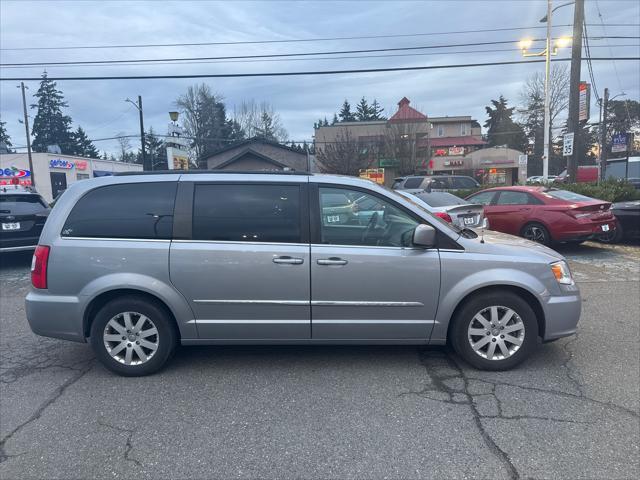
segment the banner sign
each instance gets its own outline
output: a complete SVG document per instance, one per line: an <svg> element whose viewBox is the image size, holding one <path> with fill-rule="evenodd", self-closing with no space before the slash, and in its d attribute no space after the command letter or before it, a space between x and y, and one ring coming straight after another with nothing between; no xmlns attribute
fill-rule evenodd
<svg viewBox="0 0 640 480"><path fill-rule="evenodd" d="M587 121L590 116L590 84L584 82L580 82L579 87L579 121Z"/></svg>
<svg viewBox="0 0 640 480"><path fill-rule="evenodd" d="M611 151L612 153L623 152L627 151L627 135L624 133L621 133L613 135L612 140L612 146Z"/></svg>
<svg viewBox="0 0 640 480"><path fill-rule="evenodd" d="M563 141L563 156L573 156L574 134L573 132L570 133L568 133L564 134Z"/></svg>

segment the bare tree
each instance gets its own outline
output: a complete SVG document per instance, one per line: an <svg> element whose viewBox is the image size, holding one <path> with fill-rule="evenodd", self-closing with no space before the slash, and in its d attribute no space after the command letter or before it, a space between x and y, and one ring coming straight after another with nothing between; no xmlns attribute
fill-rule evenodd
<svg viewBox="0 0 640 480"><path fill-rule="evenodd" d="M234 106L234 110L233 119L244 133L246 137L262 137L284 143L288 140L288 133L282 124L279 114L275 112L274 107L266 101L258 103L253 99L248 101L244 101L238 106Z"/></svg>
<svg viewBox="0 0 640 480"><path fill-rule="evenodd" d="M119 160L123 162L128 162L130 159L129 151L131 148L131 143L130 138L126 136L123 132L120 132L117 137L117 141L119 146L120 153Z"/></svg>
<svg viewBox="0 0 640 480"><path fill-rule="evenodd" d="M550 116L552 125L560 114L568 109L569 101L569 85L570 75L568 66L565 64L554 64L551 70L549 79L550 85ZM523 104L527 113L533 108L541 118L544 116L544 105L540 105L540 101L544 102L544 76L541 72L536 72L529 78L524 86L520 96Z"/></svg>
<svg viewBox="0 0 640 480"><path fill-rule="evenodd" d="M384 155L396 161L397 175L406 175L415 173L418 165L423 159L418 157L417 148L417 141L421 132L425 127L416 121L415 123L388 123L386 133L384 139Z"/></svg>
<svg viewBox="0 0 640 480"><path fill-rule="evenodd" d="M316 158L318 162L318 166L322 173L328 173L354 176L358 176L360 170L370 167L375 156L372 152L369 145L365 145L354 138L348 129L341 129L336 136L335 141L316 147Z"/></svg>

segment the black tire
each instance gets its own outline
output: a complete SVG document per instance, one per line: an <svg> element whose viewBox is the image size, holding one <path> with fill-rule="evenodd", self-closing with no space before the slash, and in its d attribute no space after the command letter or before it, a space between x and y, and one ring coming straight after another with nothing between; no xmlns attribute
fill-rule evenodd
<svg viewBox="0 0 640 480"><path fill-rule="evenodd" d="M622 225L618 222L616 222L616 228L612 231L610 231L597 237L598 240L604 243L613 244L619 243L623 239L624 235Z"/></svg>
<svg viewBox="0 0 640 480"><path fill-rule="evenodd" d="M172 356L175 351L178 339L174 322L164 307L157 302L143 297L126 295L110 301L101 308L95 316L91 324L90 343L98 359L105 367L113 372L123 376L143 376L152 374L160 370ZM135 314L140 314L146 317L152 323L145 323L150 332L154 326L158 333L147 337L157 346L155 351L144 349L143 353L149 355L149 359L140 364L125 364L113 357L108 351L105 338L107 324L113 319L125 312L135 312L129 317L136 320L142 318ZM132 335L130 343L131 347L127 346L120 352L125 352L130 348L138 349L144 347L135 346L135 339ZM142 361L137 353L132 353L132 358ZM122 337L123 343L129 342L129 337ZM118 344L114 342L112 351L116 350ZM111 333L116 332L109 326Z"/></svg>
<svg viewBox="0 0 640 480"><path fill-rule="evenodd" d="M454 349L464 360L477 369L497 371L511 369L523 361L533 353L538 343L538 323L534 312L527 302L521 297L509 291L494 290L490 292L478 294L466 300L453 319L449 332L449 340ZM521 320L524 327L524 332L522 342L515 351L505 358L487 359L473 349L470 341L477 339L476 345L485 337L469 337L469 327L476 324L474 318L478 313L493 306L513 310L519 319L512 317L513 326ZM491 332L486 339L495 342L500 336L500 330L496 329L497 337ZM488 347L490 347L492 343L485 343ZM492 347L498 352L498 346ZM510 344L512 348L516 348L514 344Z"/></svg>
<svg viewBox="0 0 640 480"><path fill-rule="evenodd" d="M522 229L520 235L523 237L535 242L540 243L546 246L550 246L552 242L552 238L547 228L543 225L536 222L532 222L525 225Z"/></svg>

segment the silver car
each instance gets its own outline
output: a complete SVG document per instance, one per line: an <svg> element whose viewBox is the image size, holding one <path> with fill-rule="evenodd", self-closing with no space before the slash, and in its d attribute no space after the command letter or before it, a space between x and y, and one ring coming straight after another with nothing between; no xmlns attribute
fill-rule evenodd
<svg viewBox="0 0 640 480"><path fill-rule="evenodd" d="M397 191L397 194L410 195L410 198L416 197L423 203L425 208L436 216L460 228L489 228L488 222L484 214L484 206L479 204L472 204L450 193L446 192L427 191L410 194L404 191Z"/></svg>
<svg viewBox="0 0 640 480"><path fill-rule="evenodd" d="M501 370L516 366L533 352L539 340L549 341L575 333L581 309L580 295L564 258L553 250L519 238L487 231L481 239L473 231L457 229L431 215L422 205L366 180L346 177L299 174L205 173L140 174L98 178L73 184L57 202L46 223L32 261L32 289L26 299L27 319L36 334L91 344L101 362L112 371L127 376L147 375L161 369L179 345L243 344L375 344L452 345L461 357L478 369ZM338 213L337 199L358 204L358 217L367 218L366 223Z"/></svg>

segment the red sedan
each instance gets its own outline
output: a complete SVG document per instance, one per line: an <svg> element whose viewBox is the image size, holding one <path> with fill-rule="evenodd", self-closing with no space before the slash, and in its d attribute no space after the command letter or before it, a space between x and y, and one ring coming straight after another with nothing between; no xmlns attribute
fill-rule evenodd
<svg viewBox="0 0 640 480"><path fill-rule="evenodd" d="M514 186L490 188L469 196L467 200L471 203L484 205L485 213L491 229L510 234L522 236L530 240L549 245L553 242L581 242L608 231L615 229L615 219L610 209L610 203L588 197L568 191L545 187Z"/></svg>

